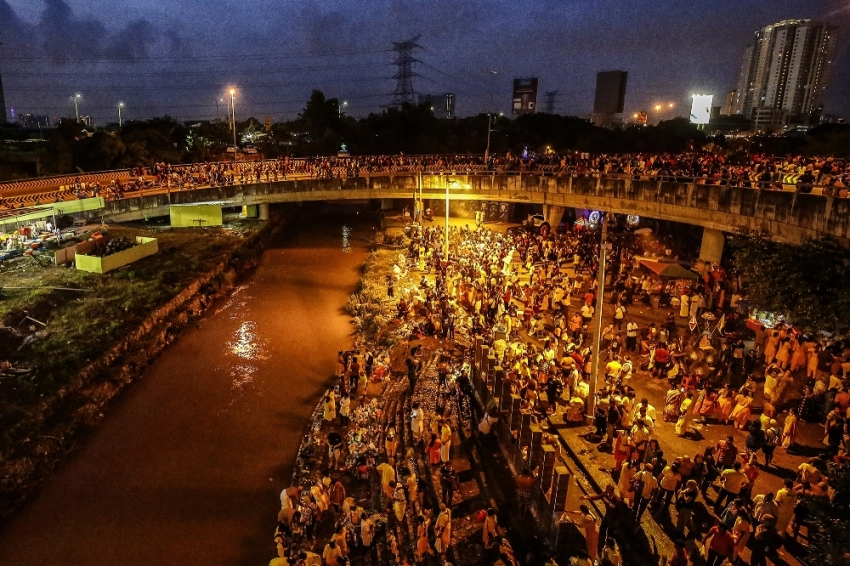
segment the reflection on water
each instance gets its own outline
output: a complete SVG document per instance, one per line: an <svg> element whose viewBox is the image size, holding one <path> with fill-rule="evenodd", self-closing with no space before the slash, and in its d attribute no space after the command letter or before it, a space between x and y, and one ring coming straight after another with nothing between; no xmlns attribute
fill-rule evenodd
<svg viewBox="0 0 850 566"><path fill-rule="evenodd" d="M232 320L241 318L243 309L247 306L248 301L251 297L244 292L248 289L248 285L241 285L236 287L221 307L215 310L213 314L214 317L232 309L228 317Z"/></svg>
<svg viewBox="0 0 850 566"><path fill-rule="evenodd" d="M252 321L244 321L234 333L233 339L227 342L226 348L228 372L231 380L234 394L232 402L243 396L247 388L253 385L262 363L269 359L266 341L259 336L256 323ZM262 393L255 387L252 387L258 395Z"/></svg>

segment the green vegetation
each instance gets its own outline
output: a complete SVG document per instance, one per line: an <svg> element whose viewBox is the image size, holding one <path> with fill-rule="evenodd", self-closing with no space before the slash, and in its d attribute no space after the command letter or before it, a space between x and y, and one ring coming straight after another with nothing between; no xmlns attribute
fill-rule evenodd
<svg viewBox="0 0 850 566"><path fill-rule="evenodd" d="M483 154L487 141L488 118L486 114L451 120L438 119L427 105L407 105L400 109L392 108L358 119L341 112L338 98L326 98L322 91L314 90L298 119L266 125L254 116L237 124L241 142L254 144L265 157L335 155L344 143L353 155L398 154ZM594 126L583 118L537 113L513 119L497 115L492 124L491 150L494 154L551 149L557 152L681 152L703 149L728 155L732 163L746 152L850 156L850 125L826 124L807 132L795 132L779 136L759 136L730 140L719 134L731 131L746 131L749 125L745 120L724 118L701 131L682 117L646 127L627 127L612 130ZM0 169L0 177L11 178L26 174L17 161L40 161L43 174L60 174L151 165L158 162L181 163L204 161L220 157L232 142L232 132L227 123L219 121L185 124L165 116L145 121L127 121L121 130L115 127L90 132L72 120L63 120L37 151L18 156L15 167L9 164ZM3 134L14 138L15 130L7 129ZM9 144L6 151L16 150L15 144ZM21 148L31 149L33 145L21 144ZM18 137L25 138L25 132L19 130Z"/></svg>
<svg viewBox="0 0 850 566"><path fill-rule="evenodd" d="M363 274L358 291L351 296L346 307L347 312L352 316L358 335L366 343L376 344L383 347L387 347L392 345L391 333L387 331L388 323L395 313L395 303L387 297L387 287L385 281L386 274L392 273L392 269L398 255L398 250L374 250L368 257L363 269Z"/></svg>
<svg viewBox="0 0 850 566"><path fill-rule="evenodd" d="M846 511L850 506L850 463L845 462L841 464L831 464L828 471L829 483L832 494L831 498L802 496L802 500L808 507L811 514L809 521L810 537L807 559L808 564L822 564L830 566L850 566L850 553L848 553L848 540L850 540L850 520Z"/></svg>
<svg viewBox="0 0 850 566"><path fill-rule="evenodd" d="M747 296L757 304L759 308L778 313L785 313L793 324L805 332L831 331L845 334L850 328L850 250L833 238L807 239L801 244L789 244L773 241L764 234L735 236L731 242L734 267L745 283Z"/></svg>
<svg viewBox="0 0 850 566"><path fill-rule="evenodd" d="M102 402L110 398L129 379L117 368L106 371L108 363L91 372L91 364L102 359L142 327L153 323L152 315L203 275L214 271L222 265L249 262L260 253L258 245L246 245L246 237L256 233L257 223L248 222L222 230L197 229L156 231L118 227L110 228L110 235L131 238L139 235L156 237L159 241L159 253L106 275L91 274L64 267L38 265L35 261L21 260L2 268L3 295L0 299L0 319L4 328L0 332L0 361L7 360L19 368L30 368L30 373L0 379L0 516L14 506L24 484L53 464L56 450L68 450L66 441L80 425L94 424ZM144 356L145 346L134 342L127 353ZM226 270L210 286L216 289L227 275ZM91 290L87 292L65 291L56 287Z"/></svg>

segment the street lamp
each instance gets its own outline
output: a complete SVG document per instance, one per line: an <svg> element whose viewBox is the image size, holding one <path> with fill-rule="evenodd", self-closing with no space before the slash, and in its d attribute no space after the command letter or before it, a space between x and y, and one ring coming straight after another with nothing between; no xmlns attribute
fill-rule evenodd
<svg viewBox="0 0 850 566"><path fill-rule="evenodd" d="M485 166L489 165L490 144L492 125L491 127L491 122L492 114L488 111L488 123L487 140L487 144L485 152Z"/></svg>
<svg viewBox="0 0 850 566"><path fill-rule="evenodd" d="M597 389L600 367L602 323L602 313L604 304L605 278L607 259L607 252L612 248L607 242L608 224L615 221L614 215L610 212L602 214L602 220L597 288L596 305L594 328L594 338L591 365L591 374L589 384L589 390L587 398L587 418L592 419L595 415L595 396ZM660 105L655 108L660 109Z"/></svg>
<svg viewBox="0 0 850 566"><path fill-rule="evenodd" d="M338 111L340 119L343 112L343 108L347 107L348 106L348 102L346 101L344 101L340 104L338 104Z"/></svg>
<svg viewBox="0 0 850 566"><path fill-rule="evenodd" d="M80 123L80 119L78 107L78 100L81 98L81 94L77 93L72 98L74 102L76 123Z"/></svg>
<svg viewBox="0 0 850 566"><path fill-rule="evenodd" d="M448 261L449 255L449 226L450 194L449 192L450 184L446 176L445 185L445 226L444 249L444 256L446 261ZM459 188L460 184L456 181L451 181L451 186L454 188ZM470 185L466 184L465 188L470 188Z"/></svg>
<svg viewBox="0 0 850 566"><path fill-rule="evenodd" d="M119 102L118 105L118 119L119 129L123 128L122 127L122 108L125 106L123 102Z"/></svg>
<svg viewBox="0 0 850 566"><path fill-rule="evenodd" d="M236 127L235 104L235 89L230 89L231 103L231 112L233 136L234 158L234 163L237 159L237 140Z"/></svg>

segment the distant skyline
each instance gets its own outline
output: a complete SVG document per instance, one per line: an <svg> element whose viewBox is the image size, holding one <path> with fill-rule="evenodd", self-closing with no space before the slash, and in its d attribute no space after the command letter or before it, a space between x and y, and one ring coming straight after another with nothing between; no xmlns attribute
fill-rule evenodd
<svg viewBox="0 0 850 566"><path fill-rule="evenodd" d="M117 103L124 102L123 119L142 119L167 113L179 119L208 119L227 114L230 86L237 88L237 118L294 119L314 88L348 102L347 113L362 117L389 104L394 88L391 43L422 34L414 87L419 94L454 92L459 117L489 111L510 113L510 90L514 77L539 77L541 105L544 91L559 90L555 105L557 113L584 116L592 112L596 72L620 68L630 73L624 111L628 114L663 104L661 119L688 115L690 94L714 94L716 105L722 105L727 91L736 87L743 52L756 30L786 18L824 20L838 27L838 40L825 112L850 117L849 0L705 0L695 3L667 0L621 2L617 0L538 0L522 3L493 0L301 0L211 0L189 3L184 0L0 0L0 63L8 106L21 113L73 116L73 94L81 93L80 114L93 116L98 125L117 120Z"/></svg>

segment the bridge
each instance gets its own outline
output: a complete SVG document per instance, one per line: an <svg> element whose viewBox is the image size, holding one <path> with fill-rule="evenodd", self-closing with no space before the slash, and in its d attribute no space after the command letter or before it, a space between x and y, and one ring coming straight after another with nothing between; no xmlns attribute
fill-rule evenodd
<svg viewBox="0 0 850 566"><path fill-rule="evenodd" d="M179 189L156 188L127 194L126 198L107 200L105 210L85 213L91 218L103 217L116 222L168 215L170 205L220 201L225 206L262 205L287 202L376 199L445 199L448 190L449 199L541 204L549 224L558 224L565 208L570 207L636 215L691 224L705 228L704 247L707 238L713 241L712 247L722 246L722 232L745 230L768 232L779 241L797 242L806 237L833 236L846 244L850 243L850 199L825 196L816 189L810 194L787 190L772 190L707 183L701 179L677 178L647 178L597 174L576 176L564 173L520 173L472 171L463 173L399 171L389 170L345 178L320 179L303 177L285 180L237 183L233 185ZM45 182L31 181L37 187Z"/></svg>
<svg viewBox="0 0 850 566"><path fill-rule="evenodd" d="M449 199L542 204L547 219L553 225L559 222L565 208L570 207L636 215L697 225L705 228L702 257L711 261L719 261L723 246L723 232L735 232L742 229L768 232L781 241L798 242L804 237L831 235L845 242L850 241L850 200L781 190L765 190L698 183L692 179L652 180L593 176L495 174L421 174L412 173L382 173L346 179L297 179L175 191L162 190L147 192L136 197L107 202L103 215L113 221L126 221L168 215L170 205L212 201L234 206L310 201L381 199L411 199L420 195L425 199L444 199L448 188ZM100 212L88 214L94 219Z"/></svg>

